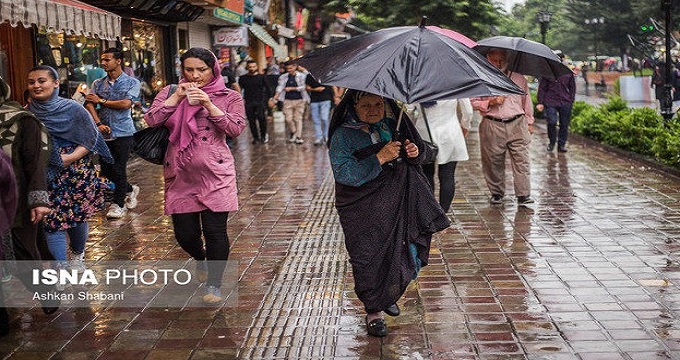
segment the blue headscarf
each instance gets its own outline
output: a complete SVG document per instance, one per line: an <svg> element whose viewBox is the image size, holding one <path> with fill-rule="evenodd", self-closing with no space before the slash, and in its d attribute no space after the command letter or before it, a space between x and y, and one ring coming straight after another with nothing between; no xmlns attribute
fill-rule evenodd
<svg viewBox="0 0 680 360"><path fill-rule="evenodd" d="M95 126L92 118L88 111L74 100L59 97L56 88L51 97L45 101L39 101L33 98L30 103L28 110L35 114L46 127L50 135L63 139L84 147L88 149L89 151L100 155L103 161L109 163L113 163L113 159L102 135ZM58 151L57 148L52 151Z"/></svg>

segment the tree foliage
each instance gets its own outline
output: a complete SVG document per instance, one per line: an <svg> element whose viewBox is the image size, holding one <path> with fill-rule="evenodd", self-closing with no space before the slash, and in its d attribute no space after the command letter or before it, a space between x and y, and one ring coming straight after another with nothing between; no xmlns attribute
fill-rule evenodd
<svg viewBox="0 0 680 360"><path fill-rule="evenodd" d="M474 39L478 39L489 35L493 26L499 22L501 15L497 6L490 0L395 0L391 1L379 0L332 0L323 5L326 10L335 11L342 9L352 9L357 15L358 19L369 26L373 30L381 28L397 26L408 26L418 25L422 16L428 16L428 25L435 25L452 29Z"/></svg>
<svg viewBox="0 0 680 360"><path fill-rule="evenodd" d="M515 6L508 14L493 0L364 0L320 0L326 12L346 11L351 8L357 15L358 21L364 24L371 30L392 26L417 25L423 15L428 16L430 24L452 29L462 33L475 40L494 35L502 35L523 37L536 41L541 41L540 26L535 15L540 11L547 9L552 15L546 35L546 44L552 48L561 50L575 59L583 59L593 54L615 56L629 51L631 46L627 34L638 35L640 24L649 23L649 17L662 20L661 1L615 0L528 0ZM586 24L584 19L604 18L605 23L596 25Z"/></svg>

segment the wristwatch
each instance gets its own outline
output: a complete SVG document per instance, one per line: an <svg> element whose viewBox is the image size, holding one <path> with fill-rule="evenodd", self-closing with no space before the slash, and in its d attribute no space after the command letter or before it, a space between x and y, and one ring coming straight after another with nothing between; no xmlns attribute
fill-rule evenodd
<svg viewBox="0 0 680 360"><path fill-rule="evenodd" d="M109 100L105 99L100 98L99 102L100 104L104 104Z"/></svg>

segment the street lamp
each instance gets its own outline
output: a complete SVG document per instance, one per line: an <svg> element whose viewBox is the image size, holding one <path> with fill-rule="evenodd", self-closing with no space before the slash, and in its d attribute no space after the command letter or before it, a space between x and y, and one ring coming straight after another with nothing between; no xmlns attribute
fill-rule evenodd
<svg viewBox="0 0 680 360"><path fill-rule="evenodd" d="M544 10L542 10L537 13L536 18L540 25L540 31L542 39L542 43L545 44L546 42L546 36L548 27L550 20L552 14L548 11Z"/></svg>
<svg viewBox="0 0 680 360"><path fill-rule="evenodd" d="M597 38L598 25L606 23L605 22L605 18L603 17L598 17L590 19L585 19L584 21L586 25L592 25L593 29L592 34L593 32L594 48L595 62L596 66L595 67L595 71L599 70L598 69L598 60L597 56L598 44L598 36Z"/></svg>

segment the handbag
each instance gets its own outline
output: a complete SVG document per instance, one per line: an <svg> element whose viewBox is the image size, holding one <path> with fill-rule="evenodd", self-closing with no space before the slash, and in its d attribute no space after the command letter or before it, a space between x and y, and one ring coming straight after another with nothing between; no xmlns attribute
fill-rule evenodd
<svg viewBox="0 0 680 360"><path fill-rule="evenodd" d="M430 164L435 163L438 153L438 148L436 144L432 140L432 135L426 115L425 108L421 106L422 113L428 133L430 141L422 140L424 145L428 150L429 155L423 160L422 164Z"/></svg>
<svg viewBox="0 0 680 360"><path fill-rule="evenodd" d="M145 160L155 164L161 165L163 164L169 140L169 130L164 126L157 127L149 127L136 132L134 135L135 144L132 151ZM177 88L177 84L171 84L167 97L169 97L173 95Z"/></svg>
<svg viewBox="0 0 680 360"><path fill-rule="evenodd" d="M149 127L136 132L134 135L135 144L133 150L140 157L145 160L155 164L161 165L163 164L169 140L169 130L164 126L160 126L156 127Z"/></svg>

